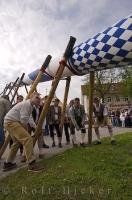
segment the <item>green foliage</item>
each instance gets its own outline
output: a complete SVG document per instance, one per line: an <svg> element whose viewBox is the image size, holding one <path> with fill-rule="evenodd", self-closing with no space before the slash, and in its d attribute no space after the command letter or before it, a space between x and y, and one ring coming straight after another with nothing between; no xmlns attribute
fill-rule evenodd
<svg viewBox="0 0 132 200"><path fill-rule="evenodd" d="M65 152L61 154L46 160L42 161L46 168L45 172L33 173L29 172L25 169L21 169L16 173L11 175L6 178L2 179L0 185L0 200L40 200L44 199L48 200L52 199L53 200L61 199L60 200L110 200L131 200L132 194L131 185L132 187L132 133L116 136L118 144L113 147L110 143L110 139L108 138L104 139L102 145L83 148L82 147L70 149Z"/></svg>
<svg viewBox="0 0 132 200"><path fill-rule="evenodd" d="M132 98L132 66L130 66L126 68L122 74L122 78L124 85L124 91L123 92L124 96L131 96Z"/></svg>
<svg viewBox="0 0 132 200"><path fill-rule="evenodd" d="M103 100L106 94L107 95L111 89L113 85L113 83L117 83L120 82L121 78L121 73L120 69L107 69L109 70L104 70L95 72L95 85L94 89L96 94L97 95ZM89 75L86 75L84 78L84 84L89 85Z"/></svg>

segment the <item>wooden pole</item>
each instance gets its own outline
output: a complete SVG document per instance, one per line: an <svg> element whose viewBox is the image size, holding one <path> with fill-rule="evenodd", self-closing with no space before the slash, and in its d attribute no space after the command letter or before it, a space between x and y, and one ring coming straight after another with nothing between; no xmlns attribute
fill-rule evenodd
<svg viewBox="0 0 132 200"><path fill-rule="evenodd" d="M95 72L94 71L90 71L90 79L89 94L89 119L88 134L88 144L91 145L92 143L92 131L93 117L93 100L94 86L94 82Z"/></svg>
<svg viewBox="0 0 132 200"><path fill-rule="evenodd" d="M37 140L40 133L41 133L42 125L47 114L50 106L50 104L53 98L57 87L60 80L65 67L66 63L72 52L72 50L76 40L74 37L70 37L70 40L68 44L63 57L59 67L52 83L52 85L47 99L44 105L38 121L38 122L34 135L34 146L36 142L36 140Z"/></svg>
<svg viewBox="0 0 132 200"><path fill-rule="evenodd" d="M28 94L27 95L26 99L29 99L31 94L35 91L37 86L40 81L45 70L49 64L50 61L52 57L50 56L52 55L48 55L45 60L45 61L42 66L38 74L31 87Z"/></svg>
<svg viewBox="0 0 132 200"><path fill-rule="evenodd" d="M8 97L14 88L19 79L19 77L18 77L10 88L9 92L7 93Z"/></svg>
<svg viewBox="0 0 132 200"><path fill-rule="evenodd" d="M27 94L28 94L28 90L26 84L24 86Z"/></svg>
<svg viewBox="0 0 132 200"><path fill-rule="evenodd" d="M13 96L11 100L11 103L13 103L15 97L21 84L24 77L25 73L23 73L20 79L18 84L17 85Z"/></svg>
<svg viewBox="0 0 132 200"><path fill-rule="evenodd" d="M68 96L69 90L71 79L71 77L67 77L66 79L66 83L64 95L63 104L62 109L62 113L60 127L61 133L63 131L63 127L65 116L66 109Z"/></svg>

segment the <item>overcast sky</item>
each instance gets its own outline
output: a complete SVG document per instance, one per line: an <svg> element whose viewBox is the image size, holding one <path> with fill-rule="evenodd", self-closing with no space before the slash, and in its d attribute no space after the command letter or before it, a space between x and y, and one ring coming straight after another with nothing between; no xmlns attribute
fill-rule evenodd
<svg viewBox="0 0 132 200"><path fill-rule="evenodd" d="M50 54L54 57L64 54L63 53L71 35L77 38L76 44L83 42L92 37L97 33L111 25L124 17L128 16L131 12L132 4L132 0L0 0L0 91L2 91L6 83L13 81L24 72L27 74L40 67L48 54ZM80 85L81 87L83 77L74 76L72 79L69 97L70 99L79 96L80 98ZM51 82L47 83L39 83L39 91L44 95L49 91ZM59 98L62 100L65 82L61 81L56 93Z"/></svg>

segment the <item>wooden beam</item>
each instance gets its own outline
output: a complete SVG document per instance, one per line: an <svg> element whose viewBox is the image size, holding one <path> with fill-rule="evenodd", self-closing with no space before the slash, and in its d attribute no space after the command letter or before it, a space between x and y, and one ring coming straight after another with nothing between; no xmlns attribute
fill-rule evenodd
<svg viewBox="0 0 132 200"><path fill-rule="evenodd" d="M15 81L10 88L9 92L7 93L8 97L16 85L17 81L18 83L19 78L19 76Z"/></svg>
<svg viewBox="0 0 132 200"><path fill-rule="evenodd" d="M88 144L91 145L92 143L92 132L93 118L93 98L94 88L94 84L95 72L94 71L90 71L90 80L89 95L89 116L88 114L89 119L88 132Z"/></svg>
<svg viewBox="0 0 132 200"><path fill-rule="evenodd" d="M20 79L18 84L17 85L13 96L11 100L11 103L13 103L14 99L17 94L19 88L25 75L25 73L23 73Z"/></svg>
<svg viewBox="0 0 132 200"><path fill-rule="evenodd" d="M63 130L63 128L65 116L66 109L68 96L70 86L71 78L72 77L67 77L66 79L66 83L64 95L63 104L62 109L62 113L60 127L61 133Z"/></svg>
<svg viewBox="0 0 132 200"><path fill-rule="evenodd" d="M27 95L26 99L29 99L31 94L35 91L37 86L40 81L45 70L49 64L52 57L50 56L52 55L48 55L45 60L39 72L38 73L38 74L31 87Z"/></svg>

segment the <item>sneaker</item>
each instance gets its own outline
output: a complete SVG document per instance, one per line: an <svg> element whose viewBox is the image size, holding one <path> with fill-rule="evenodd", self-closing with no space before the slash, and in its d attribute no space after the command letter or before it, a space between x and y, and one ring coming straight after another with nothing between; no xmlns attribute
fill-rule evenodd
<svg viewBox="0 0 132 200"><path fill-rule="evenodd" d="M55 142L53 142L52 147L55 147Z"/></svg>
<svg viewBox="0 0 132 200"><path fill-rule="evenodd" d="M93 144L96 145L102 144L101 143L101 141L97 141Z"/></svg>
<svg viewBox="0 0 132 200"><path fill-rule="evenodd" d="M16 163L7 162L9 163L5 162L4 161L3 171L7 171L17 168L17 167Z"/></svg>
<svg viewBox="0 0 132 200"><path fill-rule="evenodd" d="M60 142L58 145L59 148L62 148L62 144Z"/></svg>
<svg viewBox="0 0 132 200"><path fill-rule="evenodd" d="M31 162L28 167L28 171L36 172L40 172L40 171L44 170L44 167L39 166L35 161L35 160Z"/></svg>
<svg viewBox="0 0 132 200"><path fill-rule="evenodd" d="M49 146L45 144L43 144L43 148L49 148Z"/></svg>
<svg viewBox="0 0 132 200"><path fill-rule="evenodd" d="M111 139L111 144L114 145L118 144L117 143L115 139L113 139L112 141Z"/></svg>

